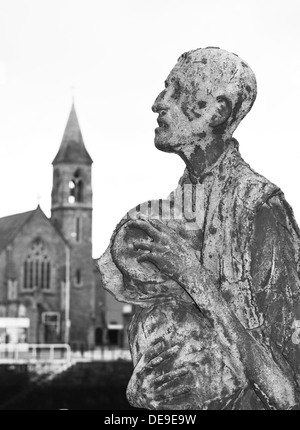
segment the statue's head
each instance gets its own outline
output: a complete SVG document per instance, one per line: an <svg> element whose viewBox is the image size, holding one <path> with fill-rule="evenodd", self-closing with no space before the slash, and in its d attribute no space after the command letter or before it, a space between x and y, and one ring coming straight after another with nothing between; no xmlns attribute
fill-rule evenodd
<svg viewBox="0 0 300 430"><path fill-rule="evenodd" d="M246 63L236 55L218 48L206 48L187 52L181 56L165 82L165 89L159 94L152 108L154 112L159 114L158 120L159 126L155 131L155 143L157 148L169 152L178 152L181 147L211 136L229 138L242 120L251 109L256 97L257 91L256 79L254 73Z"/></svg>

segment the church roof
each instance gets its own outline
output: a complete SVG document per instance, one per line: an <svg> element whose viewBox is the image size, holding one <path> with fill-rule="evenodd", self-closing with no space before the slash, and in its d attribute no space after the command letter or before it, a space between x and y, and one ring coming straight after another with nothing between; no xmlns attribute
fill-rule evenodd
<svg viewBox="0 0 300 430"><path fill-rule="evenodd" d="M26 224L30 217L34 214L35 210L31 211L6 217L0 218L0 254L14 238L21 228Z"/></svg>
<svg viewBox="0 0 300 430"><path fill-rule="evenodd" d="M53 162L53 165L62 163L73 164L79 164L91 165L93 162L84 144L81 131L79 124L77 115L74 103L73 103L60 148Z"/></svg>
<svg viewBox="0 0 300 430"><path fill-rule="evenodd" d="M0 255L4 251L7 246L11 243L22 228L35 214L40 214L51 224L53 228L56 232L62 239L65 243L69 245L67 240L48 218L46 216L38 204L38 207L34 210L1 218L0 219Z"/></svg>

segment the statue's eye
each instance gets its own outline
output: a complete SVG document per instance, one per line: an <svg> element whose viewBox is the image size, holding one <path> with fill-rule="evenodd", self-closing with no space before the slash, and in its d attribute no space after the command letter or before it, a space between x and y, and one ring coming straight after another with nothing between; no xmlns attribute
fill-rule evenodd
<svg viewBox="0 0 300 430"><path fill-rule="evenodd" d="M175 98L173 99L178 100L180 97L180 95L182 91L182 87L179 81L178 80L174 80L173 84L174 88L174 93L173 91L172 98Z"/></svg>
<svg viewBox="0 0 300 430"><path fill-rule="evenodd" d="M165 88L167 89L169 85L168 81L165 81Z"/></svg>

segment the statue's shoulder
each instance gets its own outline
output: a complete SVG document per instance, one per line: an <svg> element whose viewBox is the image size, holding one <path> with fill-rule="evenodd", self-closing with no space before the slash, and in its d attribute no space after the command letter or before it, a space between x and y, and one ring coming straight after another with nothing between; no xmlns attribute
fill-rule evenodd
<svg viewBox="0 0 300 430"><path fill-rule="evenodd" d="M221 203L220 207L237 206L242 210L256 211L273 196L283 194L280 188L269 180L251 168L249 164L244 161L237 149L232 151L214 171L215 179L213 187ZM180 191L183 186L191 183L188 170L186 168L179 181L177 188L174 192Z"/></svg>
<svg viewBox="0 0 300 430"><path fill-rule="evenodd" d="M230 202L229 204L232 209L237 221L246 228L249 228L249 223L253 222L261 211L266 215L275 217L282 226L285 226L285 230L290 232L290 237L294 238L295 243L299 243L300 237L300 230L296 221L293 210L287 201L282 190L276 185L263 176L254 171L240 156L231 173L231 178L233 182L231 187L230 194L222 193L225 202ZM299 273L300 271L300 254L298 258L299 264Z"/></svg>
<svg viewBox="0 0 300 430"><path fill-rule="evenodd" d="M282 192L280 188L269 180L251 168L249 164L245 162L241 156L237 156L233 168L230 173L230 177L232 181L233 188L232 192L236 198L243 202L243 206L253 211L255 211L272 197L278 195L282 195Z"/></svg>

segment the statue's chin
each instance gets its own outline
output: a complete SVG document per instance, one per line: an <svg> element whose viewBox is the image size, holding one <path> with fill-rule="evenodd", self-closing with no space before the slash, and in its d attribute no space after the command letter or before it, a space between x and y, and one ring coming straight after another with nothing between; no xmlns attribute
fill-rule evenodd
<svg viewBox="0 0 300 430"><path fill-rule="evenodd" d="M183 138L169 129L170 128L166 129L160 127L156 129L155 130L155 140L154 138L155 147L160 150L164 152L172 153L176 153L179 154L182 147L182 143L184 140Z"/></svg>
<svg viewBox="0 0 300 430"><path fill-rule="evenodd" d="M171 139L167 138L166 136L156 135L154 140L155 146L158 149L164 152L176 152L176 145L173 145Z"/></svg>
<svg viewBox="0 0 300 430"><path fill-rule="evenodd" d="M154 142L157 149L164 151L166 146L168 146L168 140L166 136L166 132L165 132L159 128L158 128L156 129L155 130L155 137Z"/></svg>

